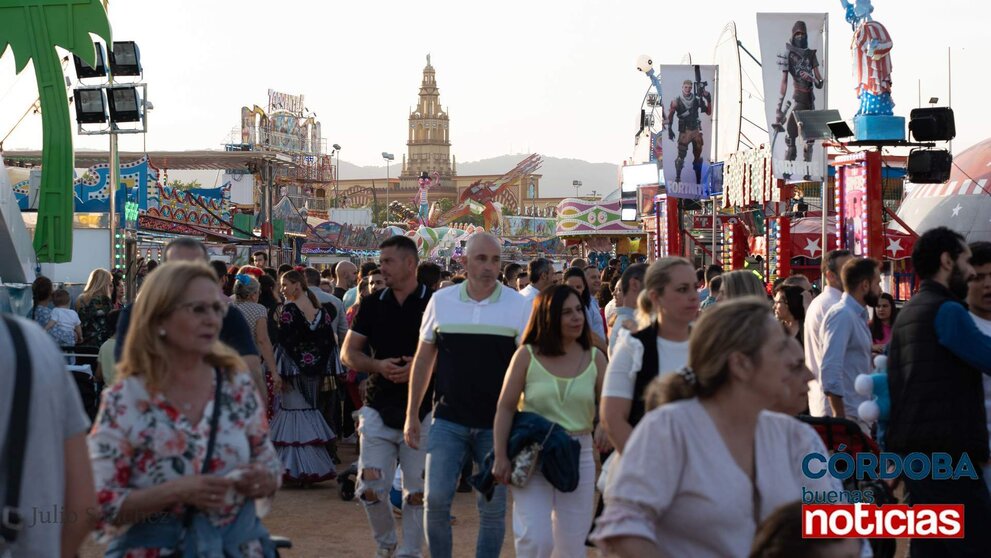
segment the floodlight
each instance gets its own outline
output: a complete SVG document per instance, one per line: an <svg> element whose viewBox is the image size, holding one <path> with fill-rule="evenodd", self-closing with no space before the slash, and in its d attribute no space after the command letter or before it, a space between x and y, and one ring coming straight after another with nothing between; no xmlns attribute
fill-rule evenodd
<svg viewBox="0 0 991 558"><path fill-rule="evenodd" d="M341 150L341 146L340 145L335 143L332 146L334 150L339 151Z"/></svg>
<svg viewBox="0 0 991 558"><path fill-rule="evenodd" d="M107 88L107 93L109 104L110 115L113 123L130 122L140 122L142 118L140 107L141 105L136 87L130 86L124 86L120 87L113 87Z"/></svg>
<svg viewBox="0 0 991 558"><path fill-rule="evenodd" d="M390 153L386 152L382 152L382 155L383 159L390 161L394 160L394 155Z"/></svg>
<svg viewBox="0 0 991 558"><path fill-rule="evenodd" d="M826 139L830 139L834 136L828 123L843 120L838 110L831 109L826 110L818 110L796 111L793 113L797 121L799 132L803 139L808 141L813 140Z"/></svg>
<svg viewBox="0 0 991 558"><path fill-rule="evenodd" d="M937 97L930 97L929 102L930 104L934 105L938 103L939 102L939 98Z"/></svg>
<svg viewBox="0 0 991 558"><path fill-rule="evenodd" d="M833 121L826 123L833 137L838 140L841 140L845 138L854 136L854 133L846 121L843 120Z"/></svg>
<svg viewBox="0 0 991 558"><path fill-rule="evenodd" d="M77 79L81 80L89 78L104 77L107 75L107 67L105 62L103 46L100 42L94 42L96 57L96 66L92 67L78 56L74 56L74 64L76 71Z"/></svg>
<svg viewBox="0 0 991 558"><path fill-rule="evenodd" d="M107 123L107 109L105 100L103 90L99 88L93 89L74 89L73 98L76 110L76 119L79 124Z"/></svg>
<svg viewBox="0 0 991 558"><path fill-rule="evenodd" d="M142 72L139 50L137 44L132 41L115 41L109 57L110 67L113 76L140 76Z"/></svg>

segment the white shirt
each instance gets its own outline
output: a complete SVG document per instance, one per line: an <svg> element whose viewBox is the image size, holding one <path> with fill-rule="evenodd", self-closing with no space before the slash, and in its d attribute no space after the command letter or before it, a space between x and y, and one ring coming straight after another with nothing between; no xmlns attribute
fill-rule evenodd
<svg viewBox="0 0 991 558"><path fill-rule="evenodd" d="M804 347L806 364L815 378L809 382L809 403L811 416L826 416L829 411L827 400L821 382L821 367L823 352L820 328L826 314L842 298L842 291L828 285L823 292L812 301L807 311L804 326Z"/></svg>
<svg viewBox="0 0 991 558"><path fill-rule="evenodd" d="M643 344L624 328L619 334L619 338L613 351L613 356L608 364L602 391L602 397L614 397L633 400L637 374L641 368L644 349ZM657 336L657 347L659 359L659 376L678 371L687 365L689 341L677 342L667 340Z"/></svg>
<svg viewBox="0 0 991 558"><path fill-rule="evenodd" d="M982 379L984 388L986 412L987 412L988 429L991 433L991 378L986 374L982 374ZM972 318L979 330L987 336L991 337L991 321L983 319L972 313L971 314Z"/></svg>
<svg viewBox="0 0 991 558"><path fill-rule="evenodd" d="M436 333L448 331L466 333L482 333L511 335L519 343L527 325L531 306L515 291L500 283L486 300L478 301L470 298L467 292L468 283L466 281L449 289L442 289L434 293L425 309L420 329L420 340L432 344L436 342Z"/></svg>
<svg viewBox="0 0 991 558"><path fill-rule="evenodd" d="M536 297L538 293L539 295L539 290L532 285L534 284L529 284L525 287L519 291L519 294L532 303L532 302Z"/></svg>
<svg viewBox="0 0 991 558"><path fill-rule="evenodd" d="M345 308L342 301L335 296L322 290L319 287L309 286L308 290L314 294L321 305L330 304L335 308L336 312L332 325L337 336L338 345L342 344L347 333L348 327Z"/></svg>
<svg viewBox="0 0 991 558"><path fill-rule="evenodd" d="M755 485L760 498L756 510L753 496L754 484L736 464L709 414L696 398L666 404L648 413L633 432L624 452L613 467L604 496L606 507L591 538L596 542L615 537L628 536L643 538L663 548L666 556L700 558L747 557L759 521L763 521L780 506L801 498L803 486L809 491L841 490L839 481L827 474L818 479L805 478L802 471L803 458L810 453L828 455L822 441L811 427L792 417L768 411L760 412L755 433Z"/></svg>
<svg viewBox="0 0 991 558"><path fill-rule="evenodd" d="M609 331L608 336L608 356L610 360L613 358L615 348L619 339L619 335L622 330L627 330L622 326L627 320L631 320L635 322L635 309L626 307L616 307L614 313L616 316L613 326Z"/></svg>
<svg viewBox="0 0 991 558"><path fill-rule="evenodd" d="M56 322L56 326L70 330L74 330L75 326L80 325L81 322L77 312L67 308L61 308L57 307L52 309L51 316L52 321Z"/></svg>

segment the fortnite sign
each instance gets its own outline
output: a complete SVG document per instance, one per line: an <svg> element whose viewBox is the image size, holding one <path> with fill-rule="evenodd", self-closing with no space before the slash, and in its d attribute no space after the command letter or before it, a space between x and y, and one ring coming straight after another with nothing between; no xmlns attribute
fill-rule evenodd
<svg viewBox="0 0 991 558"><path fill-rule="evenodd" d="M281 112L288 112L301 115L304 111L304 104L302 95L297 96L278 92L271 89L268 92L269 99L268 108L268 113Z"/></svg>

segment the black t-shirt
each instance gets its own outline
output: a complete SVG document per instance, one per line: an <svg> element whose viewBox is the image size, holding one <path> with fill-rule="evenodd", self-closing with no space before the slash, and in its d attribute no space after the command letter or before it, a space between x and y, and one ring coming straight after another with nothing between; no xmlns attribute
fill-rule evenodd
<svg viewBox="0 0 991 558"><path fill-rule="evenodd" d="M332 294L339 299L343 300L346 293L348 289L346 289L342 287L335 287Z"/></svg>
<svg viewBox="0 0 991 558"><path fill-rule="evenodd" d="M423 314L433 292L423 284L418 284L417 288L407 296L401 307L390 288L362 299L350 329L366 338L368 348L376 360L403 356L414 357L417 348L420 326ZM400 429L404 428L405 416L408 399L408 383L397 384L378 374L371 374L367 381L365 404L378 411L385 425L391 428ZM432 398L432 381L420 409L421 420L430 411Z"/></svg>

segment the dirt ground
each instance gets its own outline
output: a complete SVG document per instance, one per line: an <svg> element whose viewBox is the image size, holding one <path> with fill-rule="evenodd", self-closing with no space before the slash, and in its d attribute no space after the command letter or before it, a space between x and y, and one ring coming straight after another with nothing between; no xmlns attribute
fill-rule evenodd
<svg viewBox="0 0 991 558"><path fill-rule="evenodd" d="M305 489L295 488L284 488L277 494L270 514L262 521L272 534L290 537L293 542L293 549L282 553L283 558L369 558L375 555L376 549L366 517L357 498L349 502L341 500L336 481L327 481ZM475 494L457 493L452 512L458 522L453 526L454 556L473 556L478 527L478 517L475 505ZM501 557L514 558L510 503L507 513L507 529ZM337 467L342 471L355 460L354 446L344 446L339 449L343 464ZM81 558L99 558L104 549L89 540L82 550ZM587 556L598 556L593 550Z"/></svg>

